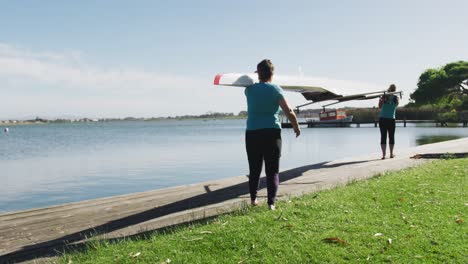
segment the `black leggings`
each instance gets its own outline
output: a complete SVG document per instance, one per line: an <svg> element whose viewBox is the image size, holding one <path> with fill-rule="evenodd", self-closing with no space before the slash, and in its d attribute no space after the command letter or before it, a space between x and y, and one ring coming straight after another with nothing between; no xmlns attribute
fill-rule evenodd
<svg viewBox="0 0 468 264"><path fill-rule="evenodd" d="M388 130L389 144L391 144L391 145L395 144L394 136L395 132L395 119L389 118L380 118L379 121L379 125L380 129L381 139L380 143L382 144L386 144L387 142L387 132Z"/></svg>
<svg viewBox="0 0 468 264"><path fill-rule="evenodd" d="M282 147L281 133L281 129L261 129L257 130L246 130L246 147L249 165L249 186L250 196L253 201L257 196L257 191L259 187L259 180L262 169L263 161L265 162L265 167L267 182L268 204L270 205L275 203L279 182L279 162L281 154L281 145Z"/></svg>

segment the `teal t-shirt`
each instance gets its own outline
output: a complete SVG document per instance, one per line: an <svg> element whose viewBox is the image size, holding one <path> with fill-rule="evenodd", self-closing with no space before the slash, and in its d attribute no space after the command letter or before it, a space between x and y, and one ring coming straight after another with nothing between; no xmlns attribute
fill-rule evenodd
<svg viewBox="0 0 468 264"><path fill-rule="evenodd" d="M281 124L279 118L279 114L280 110L279 101L284 97L282 88L280 86L270 83L257 83L246 88L245 93L247 100L248 113L247 124L247 130L254 130L268 128L274 128L281 129Z"/></svg>
<svg viewBox="0 0 468 264"><path fill-rule="evenodd" d="M398 105L398 102L394 95L390 96L389 96L382 106L379 117L386 118L390 118L395 119L395 115L396 109Z"/></svg>

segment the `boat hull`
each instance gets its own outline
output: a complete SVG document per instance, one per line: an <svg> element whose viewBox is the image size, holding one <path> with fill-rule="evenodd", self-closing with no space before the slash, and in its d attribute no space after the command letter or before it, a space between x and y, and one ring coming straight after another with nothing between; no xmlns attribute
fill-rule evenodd
<svg viewBox="0 0 468 264"><path fill-rule="evenodd" d="M348 127L350 126L352 122L353 116L347 116L347 117L339 119L331 120L308 120L307 123L308 127Z"/></svg>

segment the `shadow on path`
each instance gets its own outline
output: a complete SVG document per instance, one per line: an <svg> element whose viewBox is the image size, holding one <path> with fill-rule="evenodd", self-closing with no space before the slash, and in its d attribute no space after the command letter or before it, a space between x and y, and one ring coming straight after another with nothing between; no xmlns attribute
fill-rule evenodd
<svg viewBox="0 0 468 264"><path fill-rule="evenodd" d="M204 186L206 193L198 195L158 207L153 208L143 212L110 221L104 224L96 226L58 238L32 245L25 246L21 249L7 254L0 257L0 263L6 263L32 260L36 258L50 257L60 255L63 250L67 248L80 248L85 244L81 241L88 237L111 232L116 230L135 225L154 219L175 213L181 212L186 210L219 203L236 198L240 196L249 194L248 185L248 181L213 191L208 186ZM346 162L327 165L328 162L319 163L300 167L281 172L280 175L280 182L284 182L302 176L305 172L316 169L331 168L359 163L368 162L372 160L364 160L362 161ZM266 188L265 180L261 180L260 189Z"/></svg>

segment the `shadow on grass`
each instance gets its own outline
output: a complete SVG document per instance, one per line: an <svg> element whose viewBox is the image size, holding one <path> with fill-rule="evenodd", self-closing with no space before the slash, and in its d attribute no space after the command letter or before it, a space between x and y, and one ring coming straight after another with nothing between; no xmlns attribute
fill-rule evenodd
<svg viewBox="0 0 468 264"><path fill-rule="evenodd" d="M206 193L180 200L158 207L153 208L143 212L113 220L101 225L94 226L80 231L57 238L31 245L26 245L22 249L0 256L0 263L18 262L32 260L37 258L52 257L61 255L66 250L82 250L86 246L85 242L86 238L95 236L97 234L104 234L127 227L135 225L164 216L192 209L215 204L240 197L240 196L249 194L248 186L248 182L244 182L213 191L211 191L208 185L204 186ZM307 171L326 168L332 168L360 163L368 162L372 160L363 160L359 161L331 164L326 162L304 166L284 171L280 173L280 182L284 182L301 176ZM260 189L266 188L266 182L262 180L260 185ZM170 230L174 227L166 227L161 230ZM140 233L131 237L141 236L144 233ZM116 241L123 238L118 238L107 241ZM147 234L155 231L155 230L144 232ZM317 182L311 182L309 184L319 183ZM198 222L203 220L193 221ZM182 224L176 226L184 225Z"/></svg>

